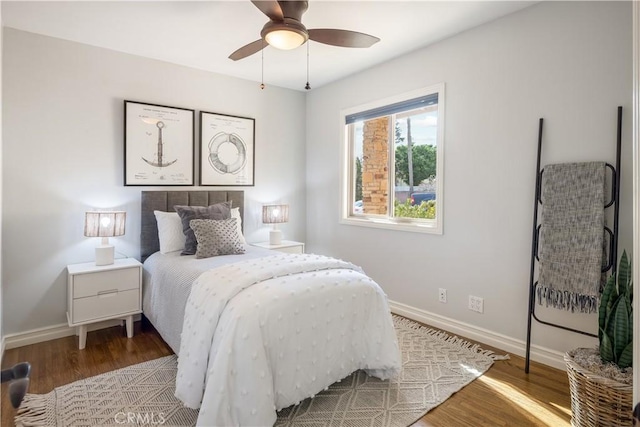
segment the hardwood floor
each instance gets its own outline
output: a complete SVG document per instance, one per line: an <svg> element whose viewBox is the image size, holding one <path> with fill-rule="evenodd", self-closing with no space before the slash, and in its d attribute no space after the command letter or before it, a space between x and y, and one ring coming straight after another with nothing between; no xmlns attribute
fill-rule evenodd
<svg viewBox="0 0 640 427"><path fill-rule="evenodd" d="M510 360L498 361L483 375L424 416L421 420L414 424L415 427L434 426L515 426L519 427L530 426L548 426L559 427L570 426L570 397L567 373L532 361L529 375L524 373L524 358L512 355ZM499 350L483 345L484 349L492 349L498 354L505 354Z"/></svg>
<svg viewBox="0 0 640 427"><path fill-rule="evenodd" d="M561 427L570 425L570 403L568 383L566 373L537 363L532 363L530 375L524 374L524 358L512 355L510 360L495 362L487 373L464 388L415 423L413 427L440 426L546 426ZM1 367L6 368L25 360L32 363L30 393L46 393L57 387L74 381L173 353L151 326L140 327L140 322L135 323L135 336L128 340L123 326L89 332L85 350L78 350L76 336L68 337L5 351ZM14 412L7 395L7 384L2 384L1 397L1 426L13 426ZM499 354L505 353L483 344L483 348L492 350Z"/></svg>

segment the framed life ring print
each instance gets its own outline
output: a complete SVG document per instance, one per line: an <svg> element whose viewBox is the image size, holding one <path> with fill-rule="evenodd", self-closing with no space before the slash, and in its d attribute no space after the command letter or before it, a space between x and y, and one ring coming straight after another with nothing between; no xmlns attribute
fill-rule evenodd
<svg viewBox="0 0 640 427"><path fill-rule="evenodd" d="M200 186L254 186L255 158L255 119L200 111Z"/></svg>

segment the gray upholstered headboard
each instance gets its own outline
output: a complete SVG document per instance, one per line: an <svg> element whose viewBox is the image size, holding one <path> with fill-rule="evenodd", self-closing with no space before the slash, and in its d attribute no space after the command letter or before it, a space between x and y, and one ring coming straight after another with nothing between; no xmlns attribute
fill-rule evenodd
<svg viewBox="0 0 640 427"><path fill-rule="evenodd" d="M141 261L143 262L149 256L159 250L159 244L156 219L153 211L156 210L168 212L174 212L174 205L201 206L208 206L217 203L228 201L232 201L232 207L239 207L241 218L244 218L244 191L141 191Z"/></svg>

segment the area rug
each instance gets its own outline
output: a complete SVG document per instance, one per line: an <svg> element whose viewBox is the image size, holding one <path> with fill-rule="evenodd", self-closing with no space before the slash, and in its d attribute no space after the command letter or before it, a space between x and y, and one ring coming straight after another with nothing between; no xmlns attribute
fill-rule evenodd
<svg viewBox="0 0 640 427"><path fill-rule="evenodd" d="M285 427L322 426L361 426L404 427L414 422L486 371L497 360L508 358L483 350L478 346L442 332L426 328L410 320L394 316L394 323L402 355L403 366L399 378L389 381L382 381L358 371L315 396L296 405L279 411L276 426ZM194 426L199 412L184 407L174 396L177 358L173 355L135 365L62 386L44 395L27 394L16 418L16 426L39 426L43 427L149 425L178 426Z"/></svg>

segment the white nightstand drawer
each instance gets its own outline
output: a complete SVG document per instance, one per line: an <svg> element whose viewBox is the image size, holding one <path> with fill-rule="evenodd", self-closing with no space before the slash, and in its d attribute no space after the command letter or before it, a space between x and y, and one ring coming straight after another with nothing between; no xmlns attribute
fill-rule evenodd
<svg viewBox="0 0 640 427"><path fill-rule="evenodd" d="M100 294L100 292L114 290L122 291L138 289L139 285L140 268L128 268L106 271L86 273L73 276L73 299L95 296Z"/></svg>
<svg viewBox="0 0 640 427"><path fill-rule="evenodd" d="M296 246L282 247L275 250L285 253L298 254L302 254L303 252L303 246L299 245L300 246Z"/></svg>
<svg viewBox="0 0 640 427"><path fill-rule="evenodd" d="M74 300L73 309L72 322L75 323L85 322L106 317L115 317L120 314L124 314L134 312L139 312L140 304L139 297L140 293L138 288L131 290L119 291L97 294L99 295Z"/></svg>

